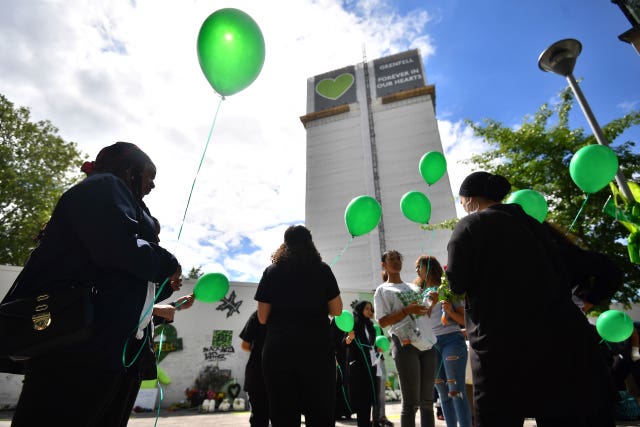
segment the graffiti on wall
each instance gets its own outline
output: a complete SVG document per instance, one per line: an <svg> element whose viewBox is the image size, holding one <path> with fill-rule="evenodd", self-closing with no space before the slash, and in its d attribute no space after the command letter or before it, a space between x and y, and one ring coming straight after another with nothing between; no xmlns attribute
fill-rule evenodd
<svg viewBox="0 0 640 427"><path fill-rule="evenodd" d="M183 346L182 338L177 337L177 330L172 324L163 324L155 327L154 338L154 350L158 358L158 363L164 359L167 355L169 353L182 350Z"/></svg>
<svg viewBox="0 0 640 427"><path fill-rule="evenodd" d="M236 297L235 289L229 296L229 298L225 297L221 300L223 302L215 309L221 311L228 310L226 316L227 318L231 316L234 312L240 314L239 309L243 301L235 301Z"/></svg>
<svg viewBox="0 0 640 427"><path fill-rule="evenodd" d="M213 330L212 346L203 348L204 359L208 361L223 361L227 360L227 356L235 353L232 343L233 330Z"/></svg>

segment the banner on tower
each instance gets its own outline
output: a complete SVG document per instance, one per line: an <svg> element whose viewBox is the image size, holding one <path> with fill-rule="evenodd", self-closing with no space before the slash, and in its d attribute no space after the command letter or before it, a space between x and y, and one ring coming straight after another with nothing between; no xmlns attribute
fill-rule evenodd
<svg viewBox="0 0 640 427"><path fill-rule="evenodd" d="M420 54L417 49L386 57L374 60L375 91L376 97L380 97L403 91L420 87L425 86L425 81Z"/></svg>
<svg viewBox="0 0 640 427"><path fill-rule="evenodd" d="M314 111L319 111L325 109L356 102L355 66L348 66L343 68L325 73L314 77L314 103L315 107Z"/></svg>

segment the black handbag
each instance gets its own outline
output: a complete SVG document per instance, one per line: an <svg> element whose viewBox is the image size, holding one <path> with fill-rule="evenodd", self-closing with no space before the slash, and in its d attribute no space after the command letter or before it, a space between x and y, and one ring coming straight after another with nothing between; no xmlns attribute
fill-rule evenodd
<svg viewBox="0 0 640 427"><path fill-rule="evenodd" d="M94 311L95 289L88 287L70 287L62 289L12 301L0 305L0 357L7 357L13 360L25 360L54 352L76 344L88 341L94 335Z"/></svg>

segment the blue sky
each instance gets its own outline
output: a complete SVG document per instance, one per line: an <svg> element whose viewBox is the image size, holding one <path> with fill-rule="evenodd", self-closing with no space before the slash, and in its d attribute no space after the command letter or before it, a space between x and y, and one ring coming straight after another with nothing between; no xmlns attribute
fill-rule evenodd
<svg viewBox="0 0 640 427"><path fill-rule="evenodd" d="M454 194L469 169L458 162L485 148L483 142L472 135L463 120L495 119L507 126L516 126L543 103L553 103L557 93L567 85L564 78L538 70L538 55L553 42L566 38L580 39L583 49L574 71L600 125L640 107L640 57L631 46L616 38L632 26L610 0L540 0L533 2L436 0L432 1L334 0L267 2L260 0L209 1L149 0L89 0L73 2L34 0L4 0L0 19L0 92L17 105L29 107L35 120L47 119L57 126L62 137L75 142L92 159L102 147L118 140L134 141L149 153L158 167L157 187L145 200L162 224L161 242L177 255L185 270L198 265L206 272L221 272L238 281L257 281L288 225L304 222L305 131L298 118L306 113L306 78L361 62L363 45L369 60L415 48L421 51L428 83L436 86L436 114ZM197 60L195 42L199 28L208 15L223 7L241 8L259 24L265 38L266 56L261 74L248 88L223 100L184 223L183 216L192 184L220 100L204 78ZM572 126L589 129L577 104L572 115ZM636 127L621 136L620 140L640 140L640 130ZM337 254L323 254L328 260Z"/></svg>
<svg viewBox="0 0 640 427"><path fill-rule="evenodd" d="M582 78L580 85L598 121L602 125L632 109L640 109L640 57L631 45L618 40L618 35L632 27L618 7L609 0L542 0L531 2L442 0L422 2L416 1L397 2L408 10L426 5L433 19L424 27L436 48L435 53L424 62L428 80L436 84L438 113L439 118L455 121L466 118L476 121L486 118L498 119L507 125L520 122L525 115L534 112L542 103L550 101L566 84L565 78L539 70L537 63L539 54L552 43L565 38L575 38L583 44L574 72L576 79ZM573 113L573 125L589 129L581 111L576 104ZM640 141L640 132L636 129L623 137Z"/></svg>

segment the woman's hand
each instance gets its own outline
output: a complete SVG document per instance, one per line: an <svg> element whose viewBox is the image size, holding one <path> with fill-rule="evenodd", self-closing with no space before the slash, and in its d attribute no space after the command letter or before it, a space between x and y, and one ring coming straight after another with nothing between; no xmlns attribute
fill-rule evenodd
<svg viewBox="0 0 640 427"><path fill-rule="evenodd" d="M450 315L452 313L453 309L453 307L449 301L444 300L443 302L442 300L442 310L446 313Z"/></svg>
<svg viewBox="0 0 640 427"><path fill-rule="evenodd" d="M177 310L181 310L190 308L193 304L195 299L194 294L189 295L178 298L175 302L175 306Z"/></svg>
<svg viewBox="0 0 640 427"><path fill-rule="evenodd" d="M349 332L345 338L345 343L348 345L352 344L351 343L355 338L355 334L352 330L351 332Z"/></svg>
<svg viewBox="0 0 640 427"><path fill-rule="evenodd" d="M419 304L415 302L408 304L404 309L406 313L420 316L424 315L428 313L428 308L424 305Z"/></svg>

